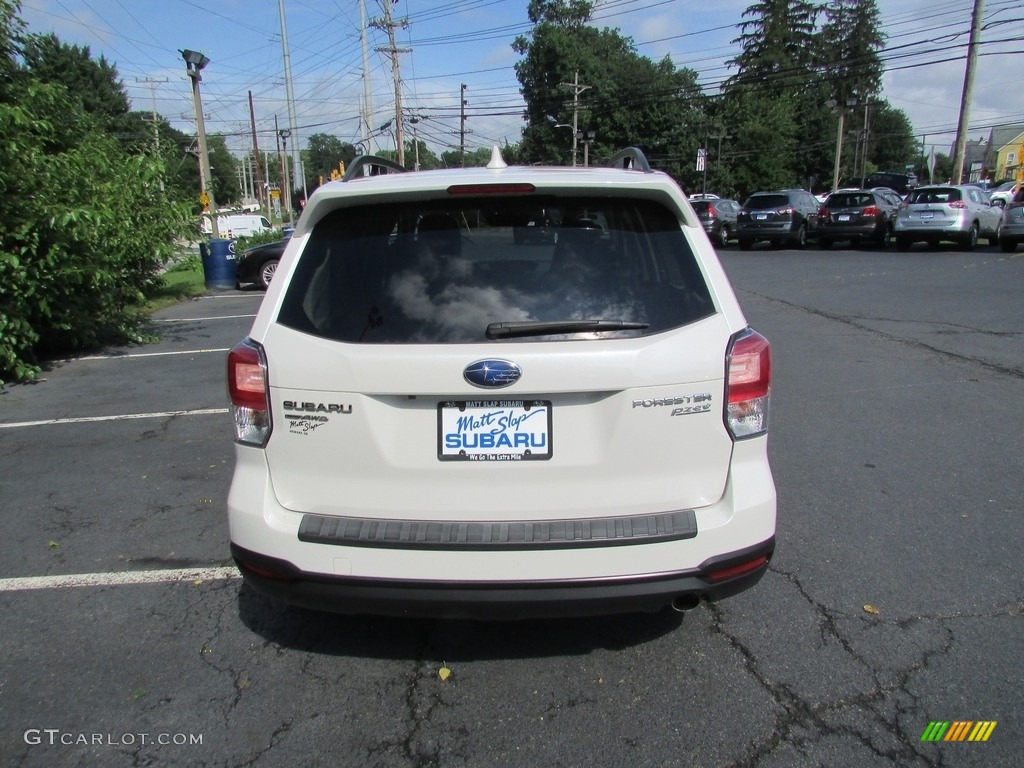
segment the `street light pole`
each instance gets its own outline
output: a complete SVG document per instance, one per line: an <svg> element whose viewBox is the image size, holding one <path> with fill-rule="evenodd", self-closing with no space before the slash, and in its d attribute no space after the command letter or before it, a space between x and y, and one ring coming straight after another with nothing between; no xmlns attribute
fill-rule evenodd
<svg viewBox="0 0 1024 768"><path fill-rule="evenodd" d="M219 240L219 230L216 204L213 191L212 177L210 173L210 168L208 150L199 84L202 80L200 72L211 60L206 56L193 50L180 50L187 67L187 73L192 82L192 89L197 128L197 134L199 145L201 200L211 213L212 237Z"/></svg>

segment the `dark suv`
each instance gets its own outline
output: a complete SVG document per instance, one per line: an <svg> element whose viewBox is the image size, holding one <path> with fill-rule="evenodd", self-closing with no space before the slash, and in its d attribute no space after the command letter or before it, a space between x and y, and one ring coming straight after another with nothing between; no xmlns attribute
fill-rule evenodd
<svg viewBox="0 0 1024 768"><path fill-rule="evenodd" d="M887 187L896 190L901 196L905 196L910 191L918 186L918 179L916 175L912 173L880 172L871 173L865 180L864 185L865 188L879 187Z"/></svg>
<svg viewBox="0 0 1024 768"><path fill-rule="evenodd" d="M808 191L798 189L769 192L757 192L747 199L738 215L736 235L741 249L748 250L756 241L768 241L777 246L789 243L799 248L805 247L809 235L817 235L820 204Z"/></svg>
<svg viewBox="0 0 1024 768"><path fill-rule="evenodd" d="M854 244L870 242L884 248L890 246L895 222L902 202L894 193L883 190L858 190L854 191L838 191L829 196L820 211L818 244L821 248L828 249L835 241L850 241Z"/></svg>

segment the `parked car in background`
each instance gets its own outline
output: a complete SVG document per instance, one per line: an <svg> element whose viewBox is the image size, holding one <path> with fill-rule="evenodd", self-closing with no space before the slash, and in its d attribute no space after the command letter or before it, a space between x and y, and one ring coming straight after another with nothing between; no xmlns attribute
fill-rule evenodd
<svg viewBox="0 0 1024 768"><path fill-rule="evenodd" d="M884 248L889 246L893 232L895 221L903 201L892 193L880 189L876 190L838 191L830 196L820 210L818 243L821 248L829 249L835 241L849 241L854 244L869 243Z"/></svg>
<svg viewBox="0 0 1024 768"><path fill-rule="evenodd" d="M279 241L260 245L245 250L237 257L236 272L238 285L255 283L265 290L268 288L276 271L283 253L288 242L288 237Z"/></svg>
<svg viewBox="0 0 1024 768"><path fill-rule="evenodd" d="M691 205L712 242L719 248L726 246L735 235L737 217L741 208L737 201L723 198L696 198L691 197Z"/></svg>
<svg viewBox="0 0 1024 768"><path fill-rule="evenodd" d="M737 217L736 235L741 249L748 250L755 242L767 241L776 246L791 244L799 249L805 247L809 237L817 234L820 204L808 191L800 189L792 189L769 192L759 192L752 195L745 201Z"/></svg>
<svg viewBox="0 0 1024 768"><path fill-rule="evenodd" d="M864 188L883 187L887 187L893 189L901 195L905 195L918 186L918 177L913 173L881 172L876 172L871 174L864 180L863 184Z"/></svg>
<svg viewBox="0 0 1024 768"><path fill-rule="evenodd" d="M634 148L619 153L603 168L508 166L495 147L488 167L409 171L386 159L362 155L349 165L344 181L320 186L311 197L250 332L228 355L227 376L235 443L234 472L226 504L232 555L250 587L295 605L342 612L442 618L526 618L683 610L751 588L767 571L775 543L776 493L767 453L771 366L769 342L750 328L722 266L679 186ZM516 247L512 230L543 206L559 231L551 243Z"/></svg>
<svg viewBox="0 0 1024 768"><path fill-rule="evenodd" d="M895 237L899 250L908 250L913 243L924 241L933 247L942 241L954 241L967 250L973 250L980 237L986 237L992 245L999 242L1002 208L992 204L985 192L976 186L964 185L936 185L917 188L910 193L896 220Z"/></svg>
<svg viewBox="0 0 1024 768"><path fill-rule="evenodd" d="M1014 180L1002 183L993 189L989 191L989 198L994 203L1001 200L1003 204L1007 204L1011 202L1018 184L1021 182Z"/></svg>
<svg viewBox="0 0 1024 768"><path fill-rule="evenodd" d="M1001 249L1005 252L1013 252L1020 243L1024 242L1024 185L1014 193L1012 198L1003 209L999 241Z"/></svg>

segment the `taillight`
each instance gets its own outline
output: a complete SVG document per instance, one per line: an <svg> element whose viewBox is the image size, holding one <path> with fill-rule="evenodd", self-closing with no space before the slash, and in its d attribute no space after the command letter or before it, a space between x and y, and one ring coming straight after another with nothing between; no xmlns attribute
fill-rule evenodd
<svg viewBox="0 0 1024 768"><path fill-rule="evenodd" d="M828 219L831 213L827 207L822 206L819 210L819 217Z"/></svg>
<svg viewBox="0 0 1024 768"><path fill-rule="evenodd" d="M792 207L786 207L784 208L777 209L777 213L781 216L792 216L796 210Z"/></svg>
<svg viewBox="0 0 1024 768"><path fill-rule="evenodd" d="M228 390L234 419L236 442L261 447L266 445L272 430L266 358L262 346L247 337L229 352L227 371Z"/></svg>
<svg viewBox="0 0 1024 768"><path fill-rule="evenodd" d="M732 337L726 357L726 406L725 419L727 427L734 439L745 439L766 433L768 426L769 400L771 372L770 345L767 339L748 327Z"/></svg>
<svg viewBox="0 0 1024 768"><path fill-rule="evenodd" d="M955 200L957 201L952 201L948 203L950 208L961 209L967 209L967 204L962 200Z"/></svg>
<svg viewBox="0 0 1024 768"><path fill-rule="evenodd" d="M861 211L861 215L865 217L877 217L880 213L880 209L876 206L868 206Z"/></svg>

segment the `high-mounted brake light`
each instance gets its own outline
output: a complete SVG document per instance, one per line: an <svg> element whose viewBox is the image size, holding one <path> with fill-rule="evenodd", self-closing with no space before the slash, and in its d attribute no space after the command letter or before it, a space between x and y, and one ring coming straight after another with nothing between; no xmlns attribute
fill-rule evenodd
<svg viewBox="0 0 1024 768"><path fill-rule="evenodd" d="M229 353L227 364L227 381L235 428L235 438L237 442L262 447L266 445L272 430L266 358L262 348L257 342L247 338L234 347Z"/></svg>
<svg viewBox="0 0 1024 768"><path fill-rule="evenodd" d="M495 184L480 184L452 185L447 188L448 194L453 196L468 195L489 195L493 194L504 195L529 194L535 192L535 185L527 183L512 183L504 184L499 183Z"/></svg>
<svg viewBox="0 0 1024 768"><path fill-rule="evenodd" d="M732 336L726 358L726 394L725 417L726 425L734 439L744 439L767 433L768 422L771 369L770 345L766 338L748 328Z"/></svg>

